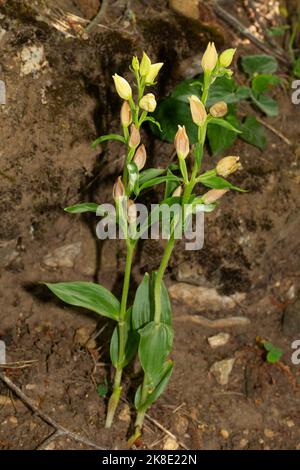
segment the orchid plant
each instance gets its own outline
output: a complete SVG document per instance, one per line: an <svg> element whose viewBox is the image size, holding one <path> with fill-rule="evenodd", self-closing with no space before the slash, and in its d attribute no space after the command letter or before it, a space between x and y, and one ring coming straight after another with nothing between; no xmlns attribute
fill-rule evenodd
<svg viewBox="0 0 300 470"><path fill-rule="evenodd" d="M134 78L135 92L126 79L116 74L113 78L117 93L123 101L120 116L122 134L110 134L102 136L93 143L94 147L107 140L117 140L126 146L123 174L117 178L113 188L113 198L116 211L116 221L126 245L126 259L121 299L117 299L114 294L99 284L84 282L47 283L48 288L58 297L68 304L86 308L116 322L110 345L111 361L115 369L112 391L108 404L106 427L111 426L122 392L122 377L124 368L138 355L144 377L136 391L134 403L137 413L134 435L129 440L131 446L140 436L145 415L149 408L159 397L167 385L172 373L173 363L169 357L173 344L172 310L168 292L163 280L176 240L176 231L185 227L197 212L210 212L216 208L219 200L230 189L244 191L229 182L226 178L241 167L238 156L229 156L220 160L214 169L200 173L208 125L213 124L239 131L222 118L227 114L227 104L221 101L215 104L208 111L205 107L211 84L218 77L233 74L229 69L235 50L229 48L218 56L214 43L209 43L202 59L204 78L201 99L193 95L189 97L191 116L198 129L198 140L194 147L190 148L189 139L184 126L179 125L174 143L179 162L164 168L144 168L147 162L147 152L141 141L140 128L147 121L160 126L150 114L157 107L154 93L144 93L148 87L153 85L163 63L152 63L145 52L141 60L134 56L130 68ZM156 272L146 273L136 291L133 304L128 306L128 295L135 249L138 241L153 224L160 223L160 208L164 205L172 206L179 203L181 218L173 215L170 220L170 227L161 262ZM143 199L143 191L159 184L165 184L165 195L143 221L138 215L137 202ZM106 214L97 203L84 202L64 209L70 213L96 212L104 218ZM210 189L199 196L197 189L199 184Z"/></svg>

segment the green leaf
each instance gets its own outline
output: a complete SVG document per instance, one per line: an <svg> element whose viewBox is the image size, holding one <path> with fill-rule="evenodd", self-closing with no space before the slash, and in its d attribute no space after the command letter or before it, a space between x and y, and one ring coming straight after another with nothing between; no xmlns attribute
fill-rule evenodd
<svg viewBox="0 0 300 470"><path fill-rule="evenodd" d="M105 397L107 395L108 391L108 386L106 378L104 382L105 383L99 384L97 386L97 392L100 397Z"/></svg>
<svg viewBox="0 0 300 470"><path fill-rule="evenodd" d="M165 389L170 379L173 369L173 362L170 360L164 363L162 369L158 375L154 384L154 390L147 395L147 399L143 402L141 400L141 396L142 386L140 385L137 390L135 397L134 402L136 409L140 411L148 409L159 397Z"/></svg>
<svg viewBox="0 0 300 470"><path fill-rule="evenodd" d="M230 182L219 176L210 175L205 177L205 173L204 175L200 175L197 179L197 181L202 183L205 186L214 189L224 189L226 188L235 190L241 192L245 192L247 191L243 189L235 186L230 183Z"/></svg>
<svg viewBox="0 0 300 470"><path fill-rule="evenodd" d="M300 57L298 57L295 61L294 59L293 66L293 73L295 77L300 78Z"/></svg>
<svg viewBox="0 0 300 470"><path fill-rule="evenodd" d="M67 207L63 210L69 213L78 213L93 212L97 212L97 210L99 206L99 204L95 203L80 203L75 205Z"/></svg>
<svg viewBox="0 0 300 470"><path fill-rule="evenodd" d="M260 75L255 75L252 80L252 87L253 91L257 94L260 94L269 91L275 86L280 85L281 81L279 77L275 75L265 74L258 74Z"/></svg>
<svg viewBox="0 0 300 470"><path fill-rule="evenodd" d="M162 323L157 324L152 321L139 331L140 336L139 353L139 357L143 371L152 378L159 374L162 368L164 362L172 347L173 337L173 330L169 325Z"/></svg>
<svg viewBox="0 0 300 470"><path fill-rule="evenodd" d="M151 320L151 315L150 292L150 277L148 273L146 273L143 278L142 282L139 285L136 292L134 301L132 309L132 321L133 327L137 330L142 327Z"/></svg>
<svg viewBox="0 0 300 470"><path fill-rule="evenodd" d="M96 148L98 144L108 140L114 140L119 141L123 143L126 143L125 139L123 136L116 134L106 134L108 135L104 135L96 139L92 144L92 148Z"/></svg>
<svg viewBox="0 0 300 470"><path fill-rule="evenodd" d="M142 184L148 181L161 175L167 171L164 169L149 168L140 172L139 179L139 183Z"/></svg>
<svg viewBox="0 0 300 470"><path fill-rule="evenodd" d="M143 279L137 289L132 309L132 323L134 328L138 330L154 319L154 313L155 309L154 300L154 284L157 273L153 272L150 278L148 273L145 274ZM161 287L161 322L170 325L172 324L172 309L168 291L163 281Z"/></svg>
<svg viewBox="0 0 300 470"><path fill-rule="evenodd" d="M162 129L160 123L154 118L150 116L147 116L143 121L143 122L147 121L151 123L156 126L159 130L161 133L162 131Z"/></svg>
<svg viewBox="0 0 300 470"><path fill-rule="evenodd" d="M182 179L174 175L166 175L164 176L158 177L147 181L140 186L138 191L139 193L143 190L165 182L168 181L174 181L178 182L179 185L182 180Z"/></svg>
<svg viewBox="0 0 300 470"><path fill-rule="evenodd" d="M263 54L261 55L251 55L242 57L241 62L242 67L244 72L252 77L255 73L258 74L272 74L276 72L278 68L278 64L276 59L272 56Z"/></svg>
<svg viewBox="0 0 300 470"><path fill-rule="evenodd" d="M263 150L266 145L266 137L264 129L262 125L256 120L255 116L247 116L241 127L242 131L240 138L249 143Z"/></svg>
<svg viewBox="0 0 300 470"><path fill-rule="evenodd" d="M207 134L209 143L211 151L212 151L213 155L218 155L222 153L233 145L237 138L236 132L227 129L223 127L216 126L215 124L208 125ZM229 122L236 128L240 127L240 123L238 119L235 115L228 115L225 119Z"/></svg>
<svg viewBox="0 0 300 470"><path fill-rule="evenodd" d="M208 121L208 128L211 124L215 125L220 126L228 130L236 133L240 133L241 131L232 125L228 120L220 118L210 118Z"/></svg>
<svg viewBox="0 0 300 470"><path fill-rule="evenodd" d="M166 182L165 190L164 199L168 198L174 191L178 186L178 184L176 181L172 181L168 180ZM173 174L169 168L167 171L167 175L173 175Z"/></svg>
<svg viewBox="0 0 300 470"><path fill-rule="evenodd" d="M264 95L256 95L256 94L252 92L251 97L256 106L264 112L267 116L271 117L275 117L277 116L279 111L277 102L272 98L268 96Z"/></svg>
<svg viewBox="0 0 300 470"><path fill-rule="evenodd" d="M268 351L266 358L268 363L275 363L279 361L283 354L283 351L279 348L275 346L270 342L266 341L263 341L263 345L266 351Z"/></svg>
<svg viewBox="0 0 300 470"><path fill-rule="evenodd" d="M139 335L137 331L133 328L132 321L132 307L127 310L125 321L125 353L123 359L119 363L119 326L117 325L114 330L111 338L110 349L110 355L112 363L115 368L123 368L127 366L131 361L137 353L139 340Z"/></svg>
<svg viewBox="0 0 300 470"><path fill-rule="evenodd" d="M267 30L267 34L274 37L278 37L283 36L286 30L290 29L290 25L285 24L285 25L274 26Z"/></svg>
<svg viewBox="0 0 300 470"><path fill-rule="evenodd" d="M210 87L207 101L206 106L209 107L219 101L224 101L228 104L234 103L238 102L238 98L236 94L236 83L232 78L228 78L225 76L221 77L218 77Z"/></svg>
<svg viewBox="0 0 300 470"><path fill-rule="evenodd" d="M200 99L201 95L201 87L202 89L201 82L198 80L192 79L188 79L179 83L171 93L171 97L184 102L189 103L189 98L191 95L195 95L199 97Z"/></svg>
<svg viewBox="0 0 300 470"><path fill-rule="evenodd" d="M241 100L245 100L249 98L250 98L251 94L251 90L249 87L245 86L239 86L236 91L236 96L239 101Z"/></svg>
<svg viewBox="0 0 300 470"><path fill-rule="evenodd" d="M162 129L161 133L155 128L151 126L152 132L160 139L173 143L175 135L178 129L178 125L185 125L186 130L191 144L196 143L198 139L198 129L191 119L190 107L188 103L173 97L169 97L159 102L155 112L155 119L161 123Z"/></svg>
<svg viewBox="0 0 300 470"><path fill-rule="evenodd" d="M71 305L85 308L105 317L115 320L118 320L120 307L120 303L112 293L102 286L94 283L77 281L79 282L53 283L44 283L58 298Z"/></svg>
<svg viewBox="0 0 300 470"><path fill-rule="evenodd" d="M135 162L131 162L127 164L127 169L129 178L128 185L129 191L132 192L136 187L139 177L139 171L137 166Z"/></svg>

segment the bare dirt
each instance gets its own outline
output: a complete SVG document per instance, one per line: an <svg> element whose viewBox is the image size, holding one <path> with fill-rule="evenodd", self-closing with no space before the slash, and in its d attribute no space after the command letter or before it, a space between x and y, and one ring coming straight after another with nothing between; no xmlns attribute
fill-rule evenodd
<svg viewBox="0 0 300 470"><path fill-rule="evenodd" d="M208 23L184 18L167 8L167 3L143 2L115 2L105 22L86 39L75 28L70 38L38 18L24 2L2 2L0 38L0 79L6 83L7 104L0 107L0 204L1 212L0 235L0 339L6 342L8 362L35 360L30 367L3 370L45 412L66 428L90 438L104 448L126 448L134 416L131 409L131 422L124 402L112 430L104 430L106 400L97 393L97 386L110 379L108 348L112 325L86 312L68 307L57 301L39 282L67 280L97 280L119 295L124 264L122 242L98 242L95 237L95 218L65 215L63 207L83 200L101 202L110 201L113 181L119 170L122 149L114 143L93 151L89 143L99 135L118 128L119 100L113 90L111 76L114 72L124 74L132 56L146 50L153 59L166 62L157 92L162 97L178 80L182 60L193 62L208 41L214 39L220 48L231 46L238 38L211 16ZM180 281L209 288L214 287L222 295L244 294L244 298L233 310L203 311L197 301L191 308L180 302L174 302L175 344L173 354L175 370L167 390L148 413L189 449L300 449L300 366L291 364L292 341L300 338L299 311L293 314L298 320L291 330L284 319L286 310L291 309L299 294L299 198L300 168L299 164L300 106L291 104L289 79L284 68L281 72L285 85L277 92L281 115L267 121L292 141L291 146L268 130L268 146L264 153L240 140L232 149L231 154L241 156L243 170L231 180L250 190L246 194L229 193L218 210L207 217L204 249L196 253L175 249L167 275L168 286ZM52 431L51 427L31 413L0 381L0 449L36 449ZM188 321L180 322L179 316L198 314L214 319L233 315L247 316L251 321L248 326L227 328L231 340L224 347L212 350L206 338L220 332ZM131 297L144 272L157 268L162 247L158 242L148 241L139 247L135 262ZM158 141L146 130L143 137L149 151L149 164L166 163L173 153L172 146ZM32 46L42 47L44 55L40 70L22 76L22 49ZM220 386L209 370L215 362L227 358L236 358L227 386ZM146 422L141 447L163 449L166 435L152 423ZM267 365L263 352L256 344L256 336L267 339L285 351L280 363ZM58 6L86 18L92 17L97 9L97 2L61 1ZM141 378L137 366L126 371L124 397L131 402L133 390ZM88 448L62 436L50 444L48 448L65 449ZM260 52L248 43L239 45L239 54ZM205 164L209 167L218 160L207 155ZM85 342L104 326L96 341Z"/></svg>

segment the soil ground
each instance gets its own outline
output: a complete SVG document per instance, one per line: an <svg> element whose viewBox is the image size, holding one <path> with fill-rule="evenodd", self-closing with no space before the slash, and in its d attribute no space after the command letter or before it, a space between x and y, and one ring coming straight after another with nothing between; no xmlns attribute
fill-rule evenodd
<svg viewBox="0 0 300 470"><path fill-rule="evenodd" d="M109 12L104 27L98 27L90 38L68 37L36 17L19 2L1 2L1 40L0 79L6 81L7 105L1 106L0 191L1 222L0 227L0 338L7 344L7 362L36 361L28 368L5 369L6 374L46 413L66 428L90 438L103 448L127 449L126 438L130 433L135 413L123 402L111 431L104 429L106 399L97 394L97 386L109 379L108 350L112 325L86 312L68 307L57 301L39 282L69 280L97 280L119 295L124 264L122 242L100 242L95 239L95 218L68 215L62 211L65 206L84 200L101 202L110 201L113 181L118 173L122 149L115 143L93 151L89 145L96 136L118 128L119 99L114 92L111 77L114 72L124 73L132 56L146 50L154 60L163 60L165 65L158 88L161 97L181 79L179 64L193 64L208 41L214 39L220 49L239 45L239 54L261 52L250 43L243 41L212 15L200 22L177 15L162 2L132 2L129 10L126 2L116 2ZM300 327L291 331L284 323L285 310L297 300L300 270L299 251L300 107L291 103L289 78L283 68L280 72L286 83L277 93L280 109L279 118L264 119L291 140L292 146L267 129L268 145L264 152L238 140L230 154L242 156L243 170L231 180L250 190L246 194L229 193L218 210L206 217L204 249L198 252L175 251L165 280L169 286L179 281L218 290L221 295L245 294L233 310L203 311L197 302L189 307L181 301L174 302L175 343L172 355L176 365L168 389L148 413L189 449L300 449L300 366L291 364L292 342L300 338ZM53 430L17 400L0 380L0 449L36 449ZM159 242L147 241L140 247L136 256L131 297L143 273L157 267L161 251ZM199 315L213 319L236 315L249 317L250 325L219 330L203 327L190 321L179 322L180 315ZM32 45L44 48L44 66L35 73L21 76L22 50ZM147 130L143 137L149 151L149 162L166 164L174 151L171 145L157 141ZM158 450L164 447L166 434L147 420L141 446ZM209 370L215 362L227 358L236 358L228 385L220 386ZM285 352L279 364L267 364L256 342L257 336L267 339ZM58 6L86 18L93 16L97 2L74 2L61 0ZM124 397L131 404L132 391L141 378L137 366L126 371ZM224 347L212 350L206 338L221 331L230 332L230 340ZM51 443L49 449L81 449L86 447L62 436ZM236 2L235 15L248 24L241 2ZM101 334L86 346L86 339L101 330ZM219 159L206 154L207 167Z"/></svg>

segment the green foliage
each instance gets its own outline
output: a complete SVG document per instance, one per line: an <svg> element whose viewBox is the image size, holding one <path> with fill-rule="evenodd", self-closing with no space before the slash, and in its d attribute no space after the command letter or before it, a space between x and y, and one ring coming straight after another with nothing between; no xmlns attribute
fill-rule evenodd
<svg viewBox="0 0 300 470"><path fill-rule="evenodd" d="M109 291L101 285L88 282L82 282L51 283L45 283L46 286L60 299L69 305L82 307L92 311L100 315L114 320L118 320L120 307L120 304L116 297Z"/></svg>
<svg viewBox="0 0 300 470"><path fill-rule="evenodd" d="M125 346L122 358L119 349L120 340L119 335L119 329L117 325L115 328L111 339L110 348L110 355L112 363L115 368L123 368L131 362L137 352L139 340L139 336L137 332L133 327L132 322L132 308L129 308L126 314L125 323L125 339L124 337Z"/></svg>
<svg viewBox="0 0 300 470"><path fill-rule="evenodd" d="M97 209L99 205L96 203L82 203L67 207L64 210L69 213L78 213L93 212L97 212Z"/></svg>
<svg viewBox="0 0 300 470"><path fill-rule="evenodd" d="M280 78L273 74L277 71L278 65L274 57L262 54L242 57L241 64L244 73L249 76L250 86L239 86L234 79L223 76L217 77L210 87L206 104L208 108L219 101L225 101L228 106L228 114L222 119L210 118L207 130L209 145L213 155L219 155L234 144L237 137L263 150L266 144L266 138L264 129L254 116L248 115L242 122L238 117L236 105L241 102L247 100L255 107L268 116L273 117L278 115L278 104L269 94L273 88L281 83ZM198 140L197 129L191 118L188 99L192 94L201 97L202 89L203 75L192 79L185 80L178 84L168 97L160 101L154 114L155 118L162 124L162 133L151 125L152 132L161 139L172 143L179 124L185 126L190 141L193 145Z"/></svg>
<svg viewBox="0 0 300 470"><path fill-rule="evenodd" d="M149 408L159 397L165 389L170 379L173 369L173 363L170 359L164 363L162 368L159 373L154 376L150 385L146 398L143 401L142 392L142 385L139 386L136 392L135 397L134 404L137 410L141 411Z"/></svg>
<svg viewBox="0 0 300 470"><path fill-rule="evenodd" d="M275 346L270 342L266 341L263 341L263 346L267 352L266 359L268 363L273 364L278 362L281 358L283 354L283 351L279 348Z"/></svg>

